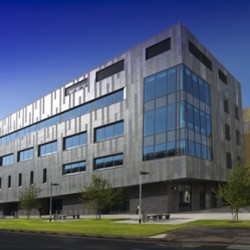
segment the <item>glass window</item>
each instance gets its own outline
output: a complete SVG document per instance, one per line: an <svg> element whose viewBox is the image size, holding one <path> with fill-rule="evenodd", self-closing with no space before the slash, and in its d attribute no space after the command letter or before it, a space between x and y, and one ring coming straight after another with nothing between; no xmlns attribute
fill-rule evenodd
<svg viewBox="0 0 250 250"><path fill-rule="evenodd" d="M240 131L236 130L236 143L237 145L241 145L241 140Z"/></svg>
<svg viewBox="0 0 250 250"><path fill-rule="evenodd" d="M28 149L21 151L18 152L18 161L23 161L28 160L33 158L33 148L29 149Z"/></svg>
<svg viewBox="0 0 250 250"><path fill-rule="evenodd" d="M90 104L86 104L84 105L79 107L79 114L82 115L86 114L90 112ZM112 97L114 96L112 95L111 95Z"/></svg>
<svg viewBox="0 0 250 250"><path fill-rule="evenodd" d="M20 172L18 180L18 186L21 187L22 185L22 174Z"/></svg>
<svg viewBox="0 0 250 250"><path fill-rule="evenodd" d="M210 105L210 88L208 84L206 83L204 83L205 98L205 102L209 107Z"/></svg>
<svg viewBox="0 0 250 250"><path fill-rule="evenodd" d="M185 83L185 79L184 68L182 64L180 66L180 90L186 90Z"/></svg>
<svg viewBox="0 0 250 250"><path fill-rule="evenodd" d="M206 122L205 113L201 111L200 110L200 114L201 128L201 134L206 135Z"/></svg>
<svg viewBox="0 0 250 250"><path fill-rule="evenodd" d="M192 76L193 86L193 93L195 97L199 99L199 87L198 78L193 72Z"/></svg>
<svg viewBox="0 0 250 250"><path fill-rule="evenodd" d="M14 163L14 154L11 154L3 156L1 158L1 166L3 166L10 165Z"/></svg>
<svg viewBox="0 0 250 250"><path fill-rule="evenodd" d="M181 102L180 107L180 126L181 128L185 128L186 126L186 104L185 102Z"/></svg>
<svg viewBox="0 0 250 250"><path fill-rule="evenodd" d="M194 114L195 128L195 132L200 133L200 113L198 109L196 108L194 108Z"/></svg>
<svg viewBox="0 0 250 250"><path fill-rule="evenodd" d="M145 78L144 89L144 100L145 102L151 100L155 98L155 76L152 76Z"/></svg>
<svg viewBox="0 0 250 250"><path fill-rule="evenodd" d="M225 124L225 139L229 141L231 140L230 135L230 126L227 124Z"/></svg>
<svg viewBox="0 0 250 250"><path fill-rule="evenodd" d="M191 72L190 70L186 68L185 71L185 75L186 87L186 91L192 95L193 93L192 78Z"/></svg>
<svg viewBox="0 0 250 250"><path fill-rule="evenodd" d="M105 105L108 106L114 103L114 96L113 95L109 95L105 97Z"/></svg>
<svg viewBox="0 0 250 250"><path fill-rule="evenodd" d="M113 160L113 156L108 156L110 157L105 157L104 162L104 166L105 168L112 167L114 164Z"/></svg>
<svg viewBox="0 0 250 250"><path fill-rule="evenodd" d="M180 149L179 147L180 151L180 155L186 155L187 153L187 141L185 140L181 140L180 143Z"/></svg>
<svg viewBox="0 0 250 250"><path fill-rule="evenodd" d="M112 125L110 126L108 126L104 127L104 132L106 140L108 138L109 138L113 137L114 133L114 126Z"/></svg>
<svg viewBox="0 0 250 250"><path fill-rule="evenodd" d="M212 151L211 147L207 147L207 158L208 160L212 160Z"/></svg>
<svg viewBox="0 0 250 250"><path fill-rule="evenodd" d="M86 145L86 132L84 132L79 134L78 134L64 138L64 150L65 150L77 147L84 145Z"/></svg>
<svg viewBox="0 0 250 250"><path fill-rule="evenodd" d="M188 124L188 128L193 130L194 128L194 119L193 106L189 104L187 104L187 116Z"/></svg>
<svg viewBox="0 0 250 250"><path fill-rule="evenodd" d="M155 145L155 158L161 158L166 156L166 145L164 142L163 144L159 144Z"/></svg>
<svg viewBox="0 0 250 250"><path fill-rule="evenodd" d="M194 142L190 140L188 141L189 149L189 155L191 156L195 156L195 153Z"/></svg>
<svg viewBox="0 0 250 250"><path fill-rule="evenodd" d="M156 75L156 97L160 97L161 96L166 95L167 91L167 72L165 71L163 71L157 74Z"/></svg>
<svg viewBox="0 0 250 250"><path fill-rule="evenodd" d="M167 90L168 94L174 93L176 90L176 68L174 67L168 70L168 86Z"/></svg>
<svg viewBox="0 0 250 250"><path fill-rule="evenodd" d="M100 159L96 159L95 162L94 170L102 168L104 168L104 159L102 158L98 158Z"/></svg>
<svg viewBox="0 0 250 250"><path fill-rule="evenodd" d="M205 103L205 95L204 84L203 80L199 78L199 86L200 100L201 101Z"/></svg>
<svg viewBox="0 0 250 250"><path fill-rule="evenodd" d="M155 128L154 127L154 122L155 124L154 119L155 121L154 115L155 113L153 109L152 111L148 111L144 113L144 136L153 135L154 133Z"/></svg>
<svg viewBox="0 0 250 250"><path fill-rule="evenodd" d="M235 119L239 120L239 107L235 105Z"/></svg>
<svg viewBox="0 0 250 250"><path fill-rule="evenodd" d="M105 129L96 129L95 132L95 137L96 135L95 139L96 143L98 141L101 141L105 139L104 130Z"/></svg>
<svg viewBox="0 0 250 250"><path fill-rule="evenodd" d="M172 155L189 155L194 157L207 159L212 158L212 147L208 147L209 138L212 138L212 127L210 111L210 85L201 79L199 76L183 65L179 65L170 69L155 74L149 77L145 78L144 120L143 126L144 128L144 138L145 146L143 150L143 160L157 159L163 157L168 157ZM177 86L180 86L180 90L186 91L178 91L180 103L174 99L175 95L168 95L177 91ZM175 135L179 133L180 142L175 141ZM165 93L165 87L164 83L167 76L167 93ZM165 136L168 131L168 136L163 140L159 139L161 135ZM177 71L180 75L177 79L176 75ZM189 103L185 101L188 97ZM179 83L175 82L179 79ZM191 95L196 98L194 100ZM176 112L177 106L179 110ZM209 111L206 114L205 110ZM189 95L184 92L187 91ZM189 128L187 130L182 128ZM151 93L148 91L154 91ZM194 101L194 104L190 102Z"/></svg>
<svg viewBox="0 0 250 250"><path fill-rule="evenodd" d="M47 169L43 169L43 183L46 183L47 181Z"/></svg>
<svg viewBox="0 0 250 250"><path fill-rule="evenodd" d="M114 162L114 166L118 166L123 164L123 155L118 155L114 156L113 160Z"/></svg>
<svg viewBox="0 0 250 250"><path fill-rule="evenodd" d="M143 156L144 160L150 160L154 158L154 146L146 146L148 147L144 147L144 158Z"/></svg>
<svg viewBox="0 0 250 250"><path fill-rule="evenodd" d="M94 104L94 110L96 110L104 107L105 105L105 101L104 103L105 99L103 98L101 98L99 99L95 101L94 100L93 106Z"/></svg>
<svg viewBox="0 0 250 250"><path fill-rule="evenodd" d="M224 100L224 112L229 113L229 101L226 97Z"/></svg>
<svg viewBox="0 0 250 250"><path fill-rule="evenodd" d="M122 136L123 135L124 127L124 122L120 122L115 124L114 125L114 136Z"/></svg>
<svg viewBox="0 0 250 250"><path fill-rule="evenodd" d="M11 176L8 176L8 188L11 188Z"/></svg>
<svg viewBox="0 0 250 250"><path fill-rule="evenodd" d="M47 143L39 146L39 156L42 156L54 153L57 151L57 141L52 141L54 142Z"/></svg>
<svg viewBox="0 0 250 250"><path fill-rule="evenodd" d="M212 137L212 129L211 120L211 116L207 114L206 115L206 121L207 135L208 137Z"/></svg>
<svg viewBox="0 0 250 250"><path fill-rule="evenodd" d="M175 142L176 141L170 141L172 142L167 142L167 154L168 156L172 156L176 155Z"/></svg>
<svg viewBox="0 0 250 250"><path fill-rule="evenodd" d="M63 165L62 171L62 175L66 175L70 174L77 173L85 172L86 170L86 163L85 161L81 161L81 162L72 163Z"/></svg>
<svg viewBox="0 0 250 250"><path fill-rule="evenodd" d="M201 154L202 152L202 157L203 159L207 159L207 147L206 146L202 144L201 147L202 151Z"/></svg>
<svg viewBox="0 0 250 250"><path fill-rule="evenodd" d="M34 171L31 171L30 174L30 185L34 184Z"/></svg>
<svg viewBox="0 0 250 250"><path fill-rule="evenodd" d="M123 165L123 154L116 154L118 155L108 156L107 156L99 158L94 159L94 170L105 168L113 167L116 166Z"/></svg>
<svg viewBox="0 0 250 250"><path fill-rule="evenodd" d="M226 166L228 169L232 169L232 160L231 153L228 153L227 151L226 156Z"/></svg>
<svg viewBox="0 0 250 250"><path fill-rule="evenodd" d="M168 108L167 123L167 129L168 131L173 130L175 130L176 119L175 110L175 104L170 104L172 105L168 105L168 106L167 110Z"/></svg>
<svg viewBox="0 0 250 250"><path fill-rule="evenodd" d="M155 112L155 133L159 133L167 131L166 130L166 115L167 117L166 107L160 107L162 108L157 108Z"/></svg>
<svg viewBox="0 0 250 250"><path fill-rule="evenodd" d="M114 102L112 104L117 102L121 102L123 99L123 90L119 90L121 91L118 91L114 93L113 92L114 98ZM104 97L106 100L107 97L108 96Z"/></svg>
<svg viewBox="0 0 250 250"><path fill-rule="evenodd" d="M125 122L121 121L119 122L101 127L95 129L95 142L103 141L104 140L113 138L124 135L123 134L124 127L124 123Z"/></svg>
<svg viewBox="0 0 250 250"><path fill-rule="evenodd" d="M195 143L195 153L196 157L201 158L201 144L197 143Z"/></svg>

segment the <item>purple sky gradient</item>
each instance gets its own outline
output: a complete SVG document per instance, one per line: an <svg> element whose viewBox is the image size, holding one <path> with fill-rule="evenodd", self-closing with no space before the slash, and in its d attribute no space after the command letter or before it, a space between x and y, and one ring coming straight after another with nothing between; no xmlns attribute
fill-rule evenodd
<svg viewBox="0 0 250 250"><path fill-rule="evenodd" d="M113 0L0 0L0 9L0 119L10 114L87 72L97 66L178 22L182 22L215 56L242 84L243 107L250 107L250 61L250 1L242 0L135 0L127 0L121 1Z"/></svg>

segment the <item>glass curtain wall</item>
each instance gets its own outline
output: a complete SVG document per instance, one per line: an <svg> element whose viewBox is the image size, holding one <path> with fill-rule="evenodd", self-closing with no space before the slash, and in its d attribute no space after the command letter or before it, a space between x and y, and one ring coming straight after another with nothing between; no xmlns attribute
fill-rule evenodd
<svg viewBox="0 0 250 250"><path fill-rule="evenodd" d="M144 124L143 134L144 140L143 155L143 159L147 160L180 155L187 155L208 160L212 160L212 135L211 114L210 85L197 75L185 66L181 64L147 77L144 80Z"/></svg>

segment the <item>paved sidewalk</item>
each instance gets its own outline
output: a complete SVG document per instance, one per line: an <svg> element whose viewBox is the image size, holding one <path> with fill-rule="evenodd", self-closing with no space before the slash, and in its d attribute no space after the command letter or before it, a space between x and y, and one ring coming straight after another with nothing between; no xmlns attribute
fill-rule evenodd
<svg viewBox="0 0 250 250"><path fill-rule="evenodd" d="M161 239L169 242L188 243L203 243L216 244L239 245L245 245L250 246L250 228L232 227L203 227L190 227L170 232L166 234L157 235L150 238ZM219 208L221 209L202 210L204 211L192 212L180 213L171 215L172 219L172 224L177 224L180 222L182 223L194 220L232 220L232 215L230 209L226 208ZM250 220L250 208L243 208L245 209L240 209L239 220ZM170 220L168 224L171 224Z"/></svg>
<svg viewBox="0 0 250 250"><path fill-rule="evenodd" d="M191 227L180 230L171 232L164 235L163 239L169 242L188 243L204 243L217 244L242 245L246 245L250 246L250 228L234 228L214 227Z"/></svg>

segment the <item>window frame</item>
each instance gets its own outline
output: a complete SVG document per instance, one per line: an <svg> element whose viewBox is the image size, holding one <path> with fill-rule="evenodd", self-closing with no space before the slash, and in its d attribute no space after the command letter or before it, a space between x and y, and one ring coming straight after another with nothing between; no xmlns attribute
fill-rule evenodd
<svg viewBox="0 0 250 250"><path fill-rule="evenodd" d="M124 157L123 153L117 153L119 154L108 155L100 157L94 158L93 161L93 171L99 170L103 170L112 168L119 167L123 166L124 162ZM122 163L119 165L117 165L115 164L116 160L115 160L119 155L121 158ZM97 161L102 161L102 167L98 167L97 169L96 165ZM113 158L113 160L108 162L105 160L110 159ZM112 163L110 166L111 161ZM99 165L101 164L99 163L98 163Z"/></svg>
<svg viewBox="0 0 250 250"><path fill-rule="evenodd" d="M69 150L80 147L87 145L87 131L84 131L82 132L68 136L64 137L63 140L63 150ZM77 139L78 143L78 144L73 146L67 147L67 140L74 139L74 138ZM82 136L86 137L84 138L85 142L81 144L81 136ZM73 144L71 143L70 143L71 145Z"/></svg>
<svg viewBox="0 0 250 250"><path fill-rule="evenodd" d="M29 148L22 150L18 151L17 157L17 161L20 162L30 160L34 158L34 148L32 147L30 148ZM26 154L30 155L30 151L32 150L32 157L25 157L25 153L28 153Z"/></svg>
<svg viewBox="0 0 250 250"><path fill-rule="evenodd" d="M54 154L58 151L58 141L56 140L42 144L38 145L38 157L41 157L49 155ZM51 151L48 152L47 146L51 146ZM43 147L45 147L44 150L45 148L45 152L43 153L41 152ZM54 148L55 146L56 148L56 150L52 151Z"/></svg>
<svg viewBox="0 0 250 250"><path fill-rule="evenodd" d="M72 162L71 163L63 164L62 167L62 176L66 176L71 175L85 173L86 171L86 166L87 168L86 160L82 161ZM77 171L72 171L69 173L66 172L65 169L66 166L72 166L70 169L70 170L77 169ZM82 162L83 166L81 166L78 164L81 164ZM81 170L81 168L84 168L84 170ZM73 166L76 165L77 165L75 168Z"/></svg>
<svg viewBox="0 0 250 250"><path fill-rule="evenodd" d="M94 142L97 143L112 139L122 137L124 136L124 120L120 120L115 122L107 124L106 124L102 126L94 128ZM116 134L117 130L116 129L116 124L117 126L121 125L122 124L123 129L122 134ZM97 134L102 131L103 129L102 136L103 134L102 139L98 139L97 136L98 138ZM108 132L112 132L112 134L113 135L107 136L104 134Z"/></svg>

